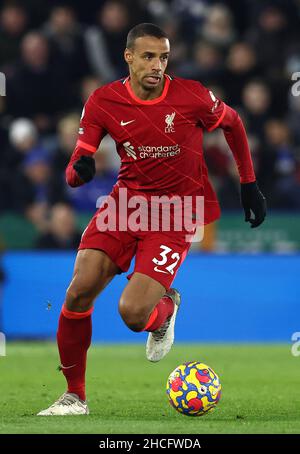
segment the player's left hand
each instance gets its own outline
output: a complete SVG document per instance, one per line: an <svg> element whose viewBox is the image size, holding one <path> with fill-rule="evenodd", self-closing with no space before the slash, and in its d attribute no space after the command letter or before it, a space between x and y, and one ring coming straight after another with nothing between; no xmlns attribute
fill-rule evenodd
<svg viewBox="0 0 300 454"><path fill-rule="evenodd" d="M259 188L256 181L251 183L241 183L241 202L244 209L245 215L245 222L250 222L252 228L258 227L264 221L266 214L266 200ZM254 218L251 218L251 210L254 215Z"/></svg>
<svg viewBox="0 0 300 454"><path fill-rule="evenodd" d="M73 167L79 177L82 180L86 183L90 182L93 178L95 175L96 171L95 164L95 160L91 157L83 155L74 163Z"/></svg>

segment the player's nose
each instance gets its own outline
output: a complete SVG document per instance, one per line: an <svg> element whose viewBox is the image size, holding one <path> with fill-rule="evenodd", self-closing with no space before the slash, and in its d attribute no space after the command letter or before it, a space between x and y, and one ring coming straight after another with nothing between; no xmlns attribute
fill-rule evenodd
<svg viewBox="0 0 300 454"><path fill-rule="evenodd" d="M160 59L158 57L157 59L153 59L152 68L152 70L157 72L159 73L162 69L162 63Z"/></svg>

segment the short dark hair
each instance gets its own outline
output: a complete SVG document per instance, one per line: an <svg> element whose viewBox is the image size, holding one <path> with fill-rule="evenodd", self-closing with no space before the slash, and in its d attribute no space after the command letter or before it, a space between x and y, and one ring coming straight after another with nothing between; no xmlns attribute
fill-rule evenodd
<svg viewBox="0 0 300 454"><path fill-rule="evenodd" d="M142 23L133 27L129 32L127 36L127 40L126 45L127 48L132 49L134 46L135 40L140 37L147 36L152 36L159 39L164 38L168 39L167 35L161 28L154 24L150 23Z"/></svg>

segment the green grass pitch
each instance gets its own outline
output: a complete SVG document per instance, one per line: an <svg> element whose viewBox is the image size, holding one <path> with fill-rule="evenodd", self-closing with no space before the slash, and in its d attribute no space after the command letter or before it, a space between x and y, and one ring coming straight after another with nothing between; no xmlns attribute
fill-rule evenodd
<svg viewBox="0 0 300 454"><path fill-rule="evenodd" d="M87 375L87 386L90 416L62 417L35 417L36 412L48 406L65 390L63 375L56 370L58 359L55 343L10 343L7 347L7 357L0 357L0 433L47 433L150 434L265 433L300 433L300 390L299 381L300 357L292 357L290 345L236 345L176 344L166 358L159 363L151 364L145 358L144 345L94 345L90 348ZM207 363L219 374L222 385L222 397L215 411L202 417L187 417L176 412L168 403L165 388L168 375L178 365L189 360L197 360Z"/></svg>

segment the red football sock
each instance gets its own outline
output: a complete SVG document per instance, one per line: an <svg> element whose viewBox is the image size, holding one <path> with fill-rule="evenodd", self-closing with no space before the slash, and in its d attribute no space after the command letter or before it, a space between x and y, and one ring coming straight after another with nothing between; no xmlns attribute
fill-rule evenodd
<svg viewBox="0 0 300 454"><path fill-rule="evenodd" d="M156 330L161 327L168 317L169 317L173 314L174 310L174 304L171 298L169 297L162 297L159 302L154 309L150 316L147 324L145 328L144 327L144 331L147 331L151 332Z"/></svg>
<svg viewBox="0 0 300 454"><path fill-rule="evenodd" d="M92 328L91 313L92 315L93 308L83 313L69 311L64 305L60 315L57 336L57 340L61 363L61 369L68 383L68 392L73 393L78 395L80 399L84 400L86 399L85 390L85 376L87 352L91 342Z"/></svg>

